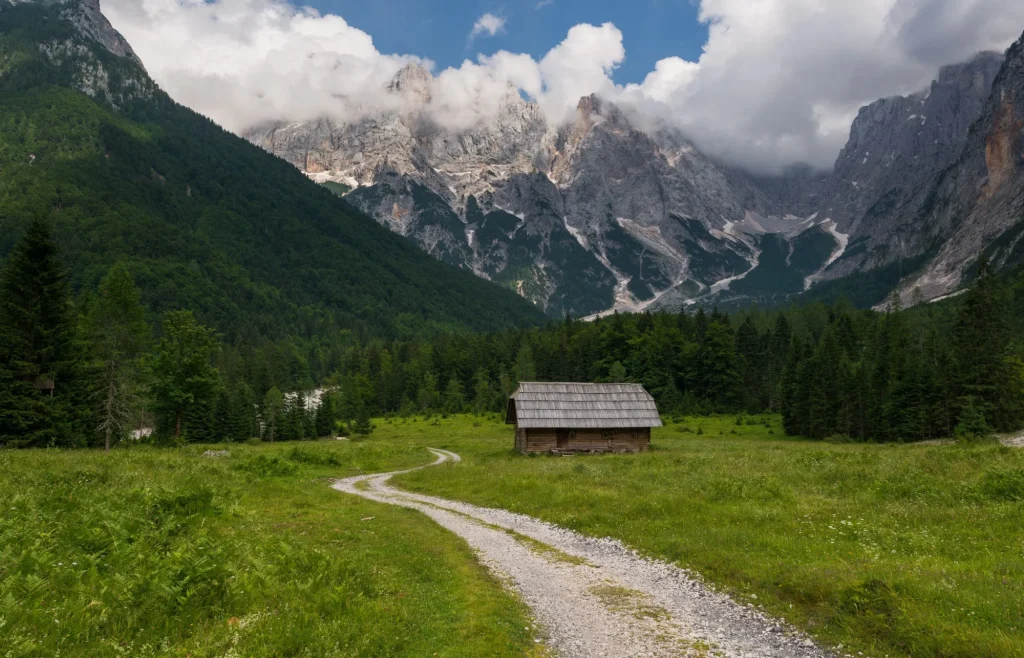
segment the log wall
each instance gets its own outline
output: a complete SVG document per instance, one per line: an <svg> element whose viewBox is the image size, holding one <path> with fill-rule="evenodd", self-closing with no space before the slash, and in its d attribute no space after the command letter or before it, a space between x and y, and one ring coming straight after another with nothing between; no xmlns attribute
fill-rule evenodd
<svg viewBox="0 0 1024 658"><path fill-rule="evenodd" d="M516 449L525 453L539 453L555 451L562 452L637 452L646 451L650 445L650 428L628 429L585 429L577 430L529 429L516 428ZM560 433L563 438L562 445L558 444Z"/></svg>

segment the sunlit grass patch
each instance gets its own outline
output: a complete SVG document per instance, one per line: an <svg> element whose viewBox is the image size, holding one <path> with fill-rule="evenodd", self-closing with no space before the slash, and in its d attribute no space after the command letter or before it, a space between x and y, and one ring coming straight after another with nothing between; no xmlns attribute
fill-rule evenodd
<svg viewBox="0 0 1024 658"><path fill-rule="evenodd" d="M216 446L231 453L226 457L202 457L208 446L168 450L140 448L110 452L0 451L0 655L7 656L423 656L521 656L535 649L527 610L480 566L466 544L417 513L346 496L328 488L332 478L430 463L431 455L419 445L363 442Z"/></svg>

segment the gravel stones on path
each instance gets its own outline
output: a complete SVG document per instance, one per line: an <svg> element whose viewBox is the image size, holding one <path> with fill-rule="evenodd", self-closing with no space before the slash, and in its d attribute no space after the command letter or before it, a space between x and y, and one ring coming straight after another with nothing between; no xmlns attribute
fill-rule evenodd
<svg viewBox="0 0 1024 658"><path fill-rule="evenodd" d="M531 607L537 624L537 639L563 658L652 658L688 656L742 658L830 658L834 656L780 620L771 618L752 605L743 605L712 589L686 570L665 562L646 559L616 540L592 538L523 515L397 490L387 483L398 472L354 477L335 482L334 489L375 501L415 509L464 539L475 550L481 562L512 589ZM438 458L434 465L461 459L453 452L430 449Z"/></svg>

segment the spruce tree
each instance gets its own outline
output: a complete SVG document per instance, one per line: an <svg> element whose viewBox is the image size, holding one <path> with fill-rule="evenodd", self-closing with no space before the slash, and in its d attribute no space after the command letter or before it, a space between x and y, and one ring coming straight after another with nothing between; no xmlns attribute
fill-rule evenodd
<svg viewBox="0 0 1024 658"><path fill-rule="evenodd" d="M517 383L525 381L527 382L536 381L537 377L537 371L533 356L533 352L529 344L524 341L517 355L513 375Z"/></svg>
<svg viewBox="0 0 1024 658"><path fill-rule="evenodd" d="M306 402L304 393L300 392L296 392L289 397L287 406L285 427L282 438L289 441L297 441L305 438L306 424Z"/></svg>
<svg viewBox="0 0 1024 658"><path fill-rule="evenodd" d="M307 396L303 417L303 438L314 440L318 438L317 433L315 419L316 421L316 409L311 403Z"/></svg>
<svg viewBox="0 0 1024 658"><path fill-rule="evenodd" d="M284 424L285 400L279 389L272 387L264 397L261 416L262 434L263 438L268 441L273 442L279 439Z"/></svg>
<svg viewBox="0 0 1024 658"><path fill-rule="evenodd" d="M485 368L480 368L476 374L474 384L474 412L479 415L492 410L498 405L498 399L489 375Z"/></svg>
<svg viewBox="0 0 1024 658"><path fill-rule="evenodd" d="M76 323L65 273L58 256L58 249L48 222L37 218L31 224L9 257L0 277L0 444L28 447L84 445L92 433L88 423L95 418L90 409L88 388L84 378L85 362L78 340Z"/></svg>
<svg viewBox="0 0 1024 658"><path fill-rule="evenodd" d="M356 412L356 417L352 427L352 432L361 437L369 436L375 430L375 426L371 420L370 415L365 405L361 405Z"/></svg>
<svg viewBox="0 0 1024 658"><path fill-rule="evenodd" d="M781 384L783 372L788 362L792 339L792 333L788 319L784 313L779 313L774 327L768 340L768 348L769 354L767 359L766 368L768 404L768 409L772 411L778 411L781 405Z"/></svg>
<svg viewBox="0 0 1024 658"><path fill-rule="evenodd" d="M451 414L459 414L465 412L465 396L462 385L457 377L452 377L447 384L444 394L444 412Z"/></svg>
<svg viewBox="0 0 1024 658"><path fill-rule="evenodd" d="M979 407L989 424L1003 431L1012 431L1020 420L1017 404L1010 404L1020 393L1020 383L1010 358L1009 324L1008 315L1010 301L1005 287L991 272L987 258L983 257L979 261L975 283L966 295L957 321L955 349L958 363L960 395L964 400L961 406L967 406L967 398L973 398L971 404Z"/></svg>
<svg viewBox="0 0 1024 658"><path fill-rule="evenodd" d="M98 363L94 387L98 393L100 423L99 428L104 437L104 448L109 451L113 442L122 440L128 433L141 385L142 359L148 346L151 330L145 319L145 310L141 302L141 294L125 264L116 264L108 273L100 285L99 294L89 310L86 320L92 353Z"/></svg>
<svg viewBox="0 0 1024 658"><path fill-rule="evenodd" d="M333 393L324 392L321 396L320 403L316 409L315 418L315 435L320 438L333 436L335 419L333 399Z"/></svg>
<svg viewBox="0 0 1024 658"><path fill-rule="evenodd" d="M969 441L983 439L990 435L991 431L978 399L974 396L966 396L962 401L958 423L955 430L955 434L958 439Z"/></svg>
<svg viewBox="0 0 1024 658"><path fill-rule="evenodd" d="M211 441L215 435L215 397L219 391L219 375L212 362L218 343L215 333L210 329L198 323L190 311L173 311L166 314L163 321L164 338L159 342L152 370L153 374L152 390L158 416L158 430L163 436L181 440L186 434L191 441Z"/></svg>
<svg viewBox="0 0 1024 658"><path fill-rule="evenodd" d="M255 405L250 388L244 381L239 381L233 388L229 397L229 404L228 425L231 438L237 442L244 442L256 436L256 424Z"/></svg>
<svg viewBox="0 0 1024 658"><path fill-rule="evenodd" d="M432 373L428 372L423 376L423 381L417 395L418 404L422 413L429 413L437 408L439 397L437 386L437 379Z"/></svg>
<svg viewBox="0 0 1024 658"><path fill-rule="evenodd" d="M767 365L763 356L761 338L749 315L738 329L736 335L736 345L740 357L739 361L743 383L743 400L745 409L751 413L758 413L765 408L764 392L762 386L765 376Z"/></svg>
<svg viewBox="0 0 1024 658"><path fill-rule="evenodd" d="M699 347L694 365L696 369L693 377L701 394L712 409L719 411L734 411L742 405L742 379L738 365L738 359L733 333L726 321L716 320L708 324L703 340Z"/></svg>

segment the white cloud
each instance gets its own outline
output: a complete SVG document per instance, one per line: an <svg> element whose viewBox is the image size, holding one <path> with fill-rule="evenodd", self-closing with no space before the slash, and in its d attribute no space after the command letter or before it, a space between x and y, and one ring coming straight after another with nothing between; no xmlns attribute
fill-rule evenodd
<svg viewBox="0 0 1024 658"><path fill-rule="evenodd" d="M941 65L962 61L981 50L1006 48L1024 29L1024 3L1019 0L859 0L855 3L826 0L702 0L700 18L709 24L710 35L698 63L685 63L677 59L664 60L642 85L628 90L632 98L642 97L660 106L660 112L683 128L700 147L716 156L759 170L774 170L797 160L825 168L830 167L848 137L850 124L859 107L881 97L918 91L934 79Z"/></svg>
<svg viewBox="0 0 1024 658"><path fill-rule="evenodd" d="M506 20L491 13L485 13L475 22L473 27L469 36L470 41L480 36L486 35L492 37L496 36L500 32L504 31Z"/></svg>
<svg viewBox="0 0 1024 658"><path fill-rule="evenodd" d="M371 36L351 26L340 16L321 16L311 9L296 9L281 0L121 0L104 0L103 11L127 38L154 78L177 100L237 131L262 121L281 118L306 119L325 114L353 119L386 110L396 100L383 92L383 86L408 62L425 62L413 56L383 55L375 49Z"/></svg>
<svg viewBox="0 0 1024 658"><path fill-rule="evenodd" d="M570 117L580 98L593 92L636 107L641 113L678 125L708 154L758 170L773 170L799 160L828 168L844 143L858 107L877 98L922 89L945 63L961 61L980 49L1004 49L1024 28L1024 2L1013 0L701 0L700 17L709 24L709 38L697 63L674 57L661 60L641 84L615 86L611 74L626 59L622 33L613 25L577 25L541 59L503 51L438 72L431 89L433 115L449 127L469 127L493 114L510 82L537 101L553 123ZM432 63L412 55L379 53L370 35L349 25L343 18L296 8L284 0L104 0L104 9L115 26L124 33L158 82L175 98L237 131L269 119L302 120L327 115L349 120L391 109L398 100L382 90L395 73L409 62ZM474 36L499 34L505 20L486 13L473 28Z"/></svg>

